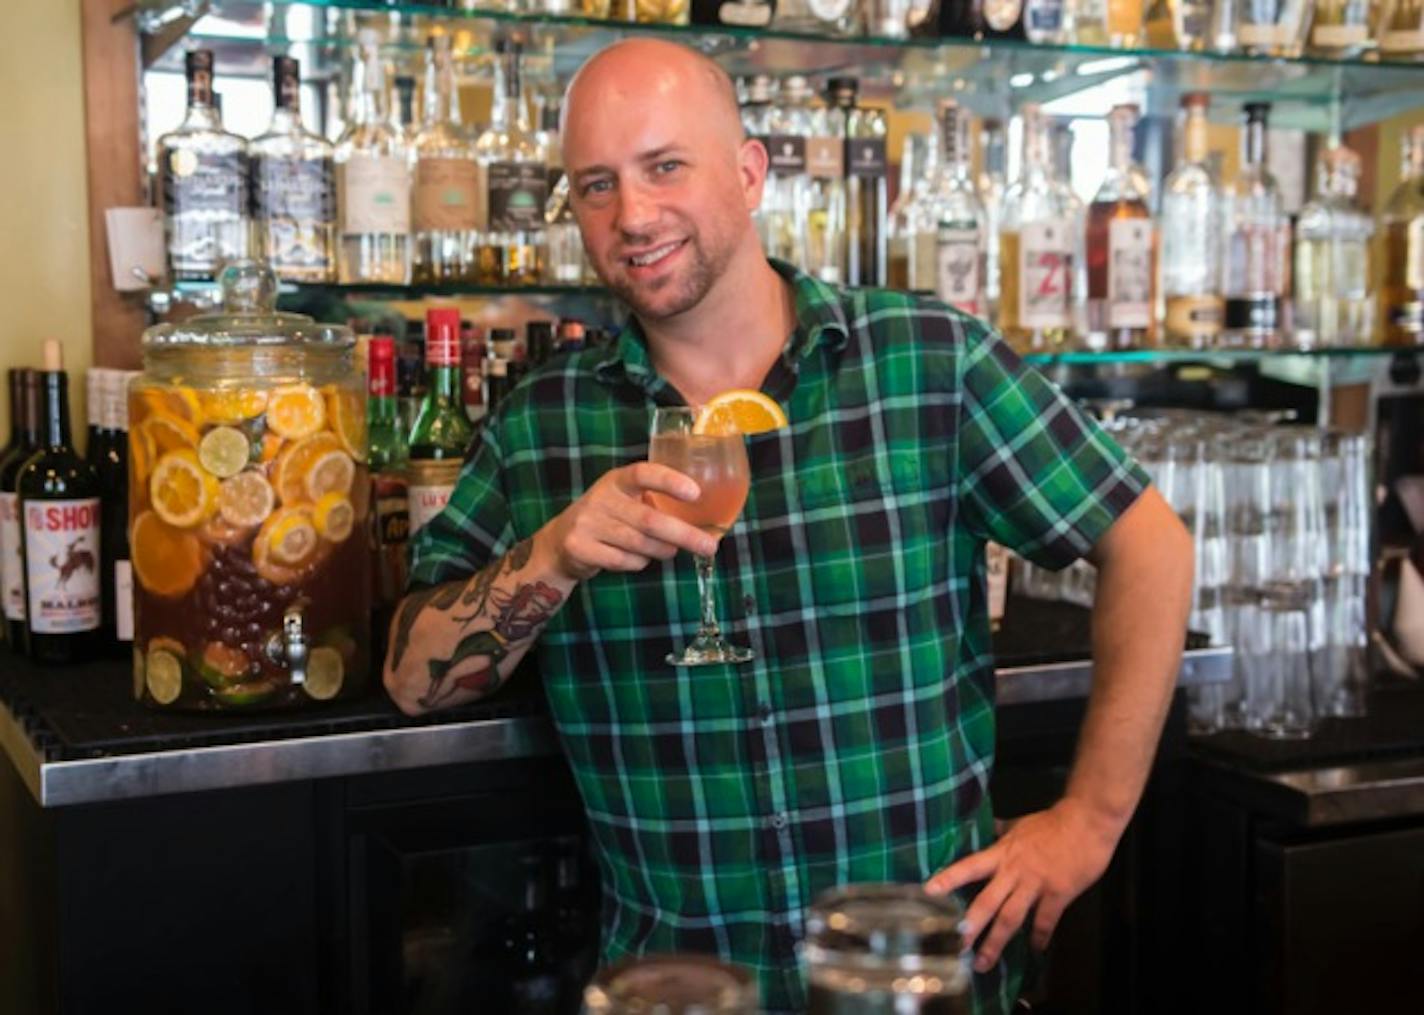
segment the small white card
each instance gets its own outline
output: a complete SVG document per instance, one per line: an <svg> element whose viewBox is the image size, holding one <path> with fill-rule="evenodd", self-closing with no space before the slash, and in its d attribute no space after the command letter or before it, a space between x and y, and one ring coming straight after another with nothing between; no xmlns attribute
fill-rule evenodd
<svg viewBox="0 0 1424 1015"><path fill-rule="evenodd" d="M143 291L151 287L152 282L164 279L166 271L162 215L158 209L150 207L115 207L106 209L105 215L111 275L115 289L121 292Z"/></svg>

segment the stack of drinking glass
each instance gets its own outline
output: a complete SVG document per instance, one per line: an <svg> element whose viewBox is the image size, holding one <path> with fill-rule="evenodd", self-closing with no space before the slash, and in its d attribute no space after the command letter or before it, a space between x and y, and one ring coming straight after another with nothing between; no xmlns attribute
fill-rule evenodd
<svg viewBox="0 0 1424 1015"><path fill-rule="evenodd" d="M1195 537L1194 605L1188 627L1234 649L1232 681L1191 688L1191 728L1200 734L1238 728L1275 738L1307 738L1324 717L1362 714L1368 675L1366 601L1371 558L1370 440L1364 433L1277 423L1267 418L1163 414L1150 417L1121 417L1106 425L1140 463ZM1056 575L1020 561L1018 590L1027 595L1091 605L1095 581L1093 566L1082 561Z"/></svg>

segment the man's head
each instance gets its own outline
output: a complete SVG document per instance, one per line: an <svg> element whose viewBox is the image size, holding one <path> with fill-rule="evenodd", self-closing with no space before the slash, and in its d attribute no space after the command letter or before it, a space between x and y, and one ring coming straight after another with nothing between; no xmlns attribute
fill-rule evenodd
<svg viewBox="0 0 1424 1015"><path fill-rule="evenodd" d="M737 257L762 257L750 216L760 202L767 160L762 146L745 141L732 82L711 59L679 45L655 39L633 39L614 44L592 57L570 82L563 107L562 141L573 209L591 260L601 279L645 321L670 319L699 305Z"/></svg>

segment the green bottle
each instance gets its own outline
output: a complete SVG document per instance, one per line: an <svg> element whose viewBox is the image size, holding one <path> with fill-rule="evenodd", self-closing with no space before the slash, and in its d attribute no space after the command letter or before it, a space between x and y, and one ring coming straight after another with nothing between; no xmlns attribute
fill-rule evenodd
<svg viewBox="0 0 1424 1015"><path fill-rule="evenodd" d="M391 617L405 586L409 524L406 440L399 418L394 340L388 336L374 336L368 344L368 390L367 413L369 449L368 456L372 511L371 540L373 588L372 592L373 626L377 658L384 658L384 641Z"/></svg>
<svg viewBox="0 0 1424 1015"><path fill-rule="evenodd" d="M474 434L463 407L460 370L460 312L454 308L434 308L427 311L425 334L428 390L412 429L409 441L409 457L412 461L452 459L463 459Z"/></svg>

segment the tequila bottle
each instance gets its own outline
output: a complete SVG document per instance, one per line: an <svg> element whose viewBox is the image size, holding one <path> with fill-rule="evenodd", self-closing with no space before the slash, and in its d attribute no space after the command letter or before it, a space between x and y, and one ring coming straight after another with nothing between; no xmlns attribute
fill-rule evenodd
<svg viewBox="0 0 1424 1015"><path fill-rule="evenodd" d="M939 299L966 313L981 317L986 314L985 269L987 218L973 181L970 167L969 114L951 98L939 101L937 112L939 131L938 166L928 195L932 224L927 246L931 252L935 294Z"/></svg>
<svg viewBox="0 0 1424 1015"><path fill-rule="evenodd" d="M1109 114L1111 160L1103 181L1088 210L1086 249L1088 272L1088 323L1091 344L1098 348L1128 349L1154 345L1156 239L1148 204L1150 188L1143 170L1132 159L1133 132L1139 115L1135 105L1116 105Z"/></svg>
<svg viewBox="0 0 1424 1015"><path fill-rule="evenodd" d="M1372 329L1372 304L1370 292L1370 245L1374 230L1371 218L1354 205L1362 172L1360 156L1347 148L1335 146L1322 151L1317 166L1316 195L1298 214L1293 272L1295 345L1305 348L1368 343Z"/></svg>
<svg viewBox="0 0 1424 1015"><path fill-rule="evenodd" d="M1208 166L1207 111L1210 99L1205 94L1193 93L1183 97L1182 157L1163 183L1161 211L1162 278L1165 301L1165 330L1168 344L1201 349L1214 343L1222 327L1220 208L1221 200L1218 187Z"/></svg>
<svg viewBox="0 0 1424 1015"><path fill-rule="evenodd" d="M1406 135L1403 142L1403 165L1400 182L1390 197L1381 216L1381 223L1385 236L1384 273L1381 294L1382 343L1395 346L1414 346L1424 344L1424 126L1414 126Z"/></svg>
<svg viewBox="0 0 1424 1015"><path fill-rule="evenodd" d="M535 285L541 277L544 242L544 214L549 191L545 157L531 128L522 87L521 70L522 45L515 40L498 41L490 126L477 140L475 150L484 184L487 217L478 244L478 281L483 284Z"/></svg>
<svg viewBox="0 0 1424 1015"><path fill-rule="evenodd" d="M427 42L424 90L423 124L414 141L414 180L412 212L414 235L413 279L417 284L475 280L475 252L480 216L479 172L473 149L461 130L449 35L432 35Z"/></svg>
<svg viewBox="0 0 1424 1015"><path fill-rule="evenodd" d="M257 248L281 280L297 282L332 282L336 276L336 200L332 144L303 127L300 112L300 68L297 60L284 56L273 57L274 112L269 128L250 145L253 213Z"/></svg>
<svg viewBox="0 0 1424 1015"><path fill-rule="evenodd" d="M188 94L188 110L179 128L158 140L158 159L169 268L175 280L212 280L225 262L249 255L249 174L247 141L223 129L212 88L213 55L210 50L193 50L184 55Z"/></svg>
<svg viewBox="0 0 1424 1015"><path fill-rule="evenodd" d="M1043 351L1064 346L1072 337L1074 275L1075 221L1071 191L1054 173L1048 123L1040 107L1030 103L1022 108L1024 156L1019 176L1008 188L1004 197L999 244L1000 282L999 326L1007 341L1021 352Z"/></svg>
<svg viewBox="0 0 1424 1015"><path fill-rule="evenodd" d="M1223 203L1226 250L1223 257L1224 343L1232 346L1258 348L1272 347L1278 344L1288 267L1289 225L1276 182L1266 167L1267 122L1270 106L1266 103L1246 103L1241 166L1237 176L1225 190Z"/></svg>
<svg viewBox="0 0 1424 1015"><path fill-rule="evenodd" d="M378 282L405 285L410 273L410 175L406 143L386 117L386 77L375 32L368 29L360 32L356 90L352 121L335 146L340 239L339 276L342 283Z"/></svg>

